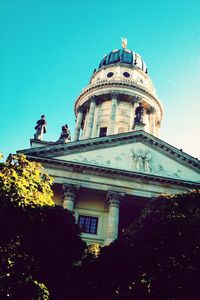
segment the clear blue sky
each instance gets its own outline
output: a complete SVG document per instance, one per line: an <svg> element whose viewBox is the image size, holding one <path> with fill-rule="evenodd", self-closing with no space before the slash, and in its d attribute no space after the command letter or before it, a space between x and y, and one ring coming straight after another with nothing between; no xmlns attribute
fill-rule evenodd
<svg viewBox="0 0 200 300"><path fill-rule="evenodd" d="M35 123L42 114L46 115L48 123L48 131L44 139L54 141L59 137L61 126L67 122L73 132L75 118L73 108L74 101L83 88L87 85L94 68L96 68L104 55L114 49L121 47L121 37L125 36L128 40L128 48L138 52L146 62L158 96L161 100L164 107L165 114L161 129L161 138L171 144L200 159L200 1L190 0L171 0L165 1L149 0L139 1L129 0L101 1L33 0L0 0L0 7L0 125L0 149L5 156L17 150L29 147L29 139L33 137Z"/></svg>

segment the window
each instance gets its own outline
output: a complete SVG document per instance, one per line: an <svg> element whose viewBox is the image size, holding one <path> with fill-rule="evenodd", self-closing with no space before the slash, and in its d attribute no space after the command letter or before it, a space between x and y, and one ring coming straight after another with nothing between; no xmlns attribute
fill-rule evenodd
<svg viewBox="0 0 200 300"><path fill-rule="evenodd" d="M122 61L123 63L127 63L132 64L132 57L133 57L132 53L124 52L123 53L123 57Z"/></svg>
<svg viewBox="0 0 200 300"><path fill-rule="evenodd" d="M113 72L109 72L107 75L108 78L112 77L114 74Z"/></svg>
<svg viewBox="0 0 200 300"><path fill-rule="evenodd" d="M97 232L98 218L96 217L86 216L80 215L78 220L78 224L80 228L81 232L85 233L96 234Z"/></svg>
<svg viewBox="0 0 200 300"><path fill-rule="evenodd" d="M101 129L100 127L99 137L103 137L106 136L107 132L107 127L102 127Z"/></svg>
<svg viewBox="0 0 200 300"><path fill-rule="evenodd" d="M113 52L111 52L109 56L109 64L116 63L118 60L119 56L119 52L117 51Z"/></svg>
<svg viewBox="0 0 200 300"><path fill-rule="evenodd" d="M128 72L125 72L123 73L124 77L128 77L126 78L130 77L130 74Z"/></svg>
<svg viewBox="0 0 200 300"><path fill-rule="evenodd" d="M106 61L107 57L106 55L100 63L99 68L100 68L105 65L106 65Z"/></svg>

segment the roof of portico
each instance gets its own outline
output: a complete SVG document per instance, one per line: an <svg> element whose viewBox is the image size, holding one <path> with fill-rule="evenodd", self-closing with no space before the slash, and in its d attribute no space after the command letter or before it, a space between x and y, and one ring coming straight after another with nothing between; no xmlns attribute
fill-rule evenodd
<svg viewBox="0 0 200 300"><path fill-rule="evenodd" d="M30 149L19 150L18 153L23 153L28 156L33 157L49 158L54 158L54 161L60 156L89 151L109 148L111 147L128 144L132 142L141 142L146 145L163 153L185 166L191 168L200 173L200 161L197 159L156 137L142 130L136 131L112 135L104 137L92 138L84 140L62 144L53 143L44 145L44 140L41 144L41 147L29 148ZM40 141L34 140L34 142L40 143Z"/></svg>

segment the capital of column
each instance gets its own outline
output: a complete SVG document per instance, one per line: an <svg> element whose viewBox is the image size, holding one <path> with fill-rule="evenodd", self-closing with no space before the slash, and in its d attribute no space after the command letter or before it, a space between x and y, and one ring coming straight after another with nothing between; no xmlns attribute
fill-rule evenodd
<svg viewBox="0 0 200 300"><path fill-rule="evenodd" d="M83 113L84 111L83 107L79 106L78 105L77 112L78 113Z"/></svg>
<svg viewBox="0 0 200 300"><path fill-rule="evenodd" d="M116 99L118 102L120 97L118 93L114 92L112 93L111 94L112 99Z"/></svg>
<svg viewBox="0 0 200 300"><path fill-rule="evenodd" d="M92 95L94 96L89 97L90 102L95 102L96 104L97 99L96 95Z"/></svg>
<svg viewBox="0 0 200 300"><path fill-rule="evenodd" d="M101 105L103 101L100 99L99 100L96 96L96 104L97 106Z"/></svg>
<svg viewBox="0 0 200 300"><path fill-rule="evenodd" d="M137 103L141 102L142 98L139 96L135 95L135 97L134 95L131 102L134 106L134 104L139 104Z"/></svg>
<svg viewBox="0 0 200 300"><path fill-rule="evenodd" d="M111 206L119 207L120 203L120 202L123 198L125 195L125 193L121 192L112 191L108 191L106 199L108 204L111 208Z"/></svg>
<svg viewBox="0 0 200 300"><path fill-rule="evenodd" d="M63 184L63 197L64 199L68 199L70 198L75 200L76 195L80 188L80 186L78 186L67 184Z"/></svg>

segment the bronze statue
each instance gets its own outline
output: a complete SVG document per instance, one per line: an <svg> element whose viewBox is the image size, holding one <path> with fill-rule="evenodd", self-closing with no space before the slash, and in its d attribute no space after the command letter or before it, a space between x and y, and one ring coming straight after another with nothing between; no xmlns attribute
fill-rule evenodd
<svg viewBox="0 0 200 300"><path fill-rule="evenodd" d="M46 132L46 126L47 122L45 118L45 115L42 115L40 120L37 121L37 125L35 127L36 133L35 131L34 138L34 139L41 140L43 139L43 134L47 133Z"/></svg>
<svg viewBox="0 0 200 300"><path fill-rule="evenodd" d="M138 107L136 108L135 112L135 116L134 123L137 124L143 123L143 118L145 110L144 109L141 102L140 102Z"/></svg>
<svg viewBox="0 0 200 300"><path fill-rule="evenodd" d="M62 127L62 131L59 138L58 142L61 143L65 143L71 141L71 138L70 129L69 129L67 124L63 126Z"/></svg>

